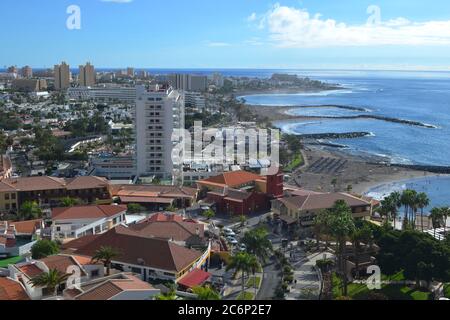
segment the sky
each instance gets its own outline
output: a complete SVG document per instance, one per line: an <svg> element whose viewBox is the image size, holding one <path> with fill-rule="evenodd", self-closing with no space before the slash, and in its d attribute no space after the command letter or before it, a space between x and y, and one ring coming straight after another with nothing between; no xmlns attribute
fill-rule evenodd
<svg viewBox="0 0 450 320"><path fill-rule="evenodd" d="M0 0L0 9L2 16L0 23L0 67L11 65L41 67L51 67L62 60L74 67L89 61L99 68L122 68L128 66L139 68L246 68L325 69L450 70L450 0L301 0L269 1L261 0L73 0Z"/></svg>

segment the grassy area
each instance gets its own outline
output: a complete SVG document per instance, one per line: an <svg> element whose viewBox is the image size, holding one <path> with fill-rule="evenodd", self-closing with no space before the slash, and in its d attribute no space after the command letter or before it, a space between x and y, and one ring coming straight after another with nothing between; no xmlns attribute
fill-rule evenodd
<svg viewBox="0 0 450 320"><path fill-rule="evenodd" d="M446 283L445 285L444 283L444 295L445 297L450 299L450 283Z"/></svg>
<svg viewBox="0 0 450 320"><path fill-rule="evenodd" d="M23 260L23 257L19 256L17 256L15 257L8 258L6 259L0 260L0 268L7 268L9 264L15 264Z"/></svg>
<svg viewBox="0 0 450 320"><path fill-rule="evenodd" d="M372 291L368 289L367 285L359 283L350 283L348 286L348 296L355 300L366 300L371 292L383 294L391 300L431 300L431 293L427 291L423 291L404 284L382 284L381 290L374 290ZM333 296L338 297L342 295L340 286L341 284L341 279L335 274L333 274ZM382 275L382 281L404 281L405 279L402 272L396 274L391 276Z"/></svg>
<svg viewBox="0 0 450 320"><path fill-rule="evenodd" d="M243 291L245 292L242 292L238 295L237 300L253 300L254 296L254 294L249 292Z"/></svg>
<svg viewBox="0 0 450 320"><path fill-rule="evenodd" d="M294 170L305 163L304 162L303 155L299 151L295 156L293 160L285 167L285 171L290 172Z"/></svg>
<svg viewBox="0 0 450 320"><path fill-rule="evenodd" d="M252 277L247 281L246 286L249 287L253 288L255 287L259 287L259 286L261 282L261 278L259 277Z"/></svg>

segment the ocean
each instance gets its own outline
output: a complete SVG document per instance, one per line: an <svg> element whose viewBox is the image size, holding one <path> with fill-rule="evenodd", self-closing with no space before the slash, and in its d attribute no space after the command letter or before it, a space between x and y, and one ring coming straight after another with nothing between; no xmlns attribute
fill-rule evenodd
<svg viewBox="0 0 450 320"><path fill-rule="evenodd" d="M327 82L341 84L345 89L313 93L285 94L262 94L243 96L248 104L257 105L298 106L340 105L364 108L367 112L333 108L297 108L290 110L291 114L310 116L329 116L334 117L367 114L414 121L434 126L436 128L428 128L374 119L309 119L295 123L282 121L274 123L285 132L294 134L337 133L362 131L373 133L368 137L352 139L337 139L332 141L346 146L348 152L358 154L371 154L384 157L394 163L450 166L450 73L438 72L378 72L346 71L341 74L337 72L311 71L299 74Z"/></svg>
<svg viewBox="0 0 450 320"><path fill-rule="evenodd" d="M248 104L257 105L297 106L340 105L362 108L367 111L358 111L335 108L293 108L288 112L295 115L336 117L368 114L415 121L434 126L434 129L374 119L311 119L299 121L295 123L279 121L275 123L282 131L294 134L335 133L363 131L373 133L369 136L353 139L336 139L331 142L346 146L346 151L353 154L374 155L380 156L393 163L450 166L450 72L403 72L385 71L381 72L349 71L310 71L297 73L322 81L341 84L345 89L313 93L285 94L262 94L243 96ZM395 182L373 187L367 194L380 199L393 191L411 188L429 195L431 203L427 211L435 206L450 206L450 175L421 178Z"/></svg>

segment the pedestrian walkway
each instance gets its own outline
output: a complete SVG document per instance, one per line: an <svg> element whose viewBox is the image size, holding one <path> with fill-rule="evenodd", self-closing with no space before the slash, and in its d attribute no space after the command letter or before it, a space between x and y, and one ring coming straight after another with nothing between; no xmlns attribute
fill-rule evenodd
<svg viewBox="0 0 450 320"><path fill-rule="evenodd" d="M320 283L319 275L315 267L317 261L325 258L330 259L334 258L333 254L328 252L324 253L316 253L306 256L303 251L303 255L300 253L301 260L292 263L294 271L294 283L291 285L290 292L286 294L286 300L318 300L320 295L321 281Z"/></svg>

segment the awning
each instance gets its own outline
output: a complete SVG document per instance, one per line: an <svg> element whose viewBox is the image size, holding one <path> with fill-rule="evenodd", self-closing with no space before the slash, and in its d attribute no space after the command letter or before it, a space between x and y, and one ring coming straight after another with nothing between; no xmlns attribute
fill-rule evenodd
<svg viewBox="0 0 450 320"><path fill-rule="evenodd" d="M134 197L122 196L120 197L119 197L122 203L150 203L167 204L171 204L175 200L171 198L151 197Z"/></svg>
<svg viewBox="0 0 450 320"><path fill-rule="evenodd" d="M297 220L288 215L280 215L279 218L284 222L289 225L292 224L297 223Z"/></svg>
<svg viewBox="0 0 450 320"><path fill-rule="evenodd" d="M178 283L179 284L187 288L193 288L197 286L200 286L205 282L211 277L211 273L206 272L200 269L194 269L180 280Z"/></svg>

